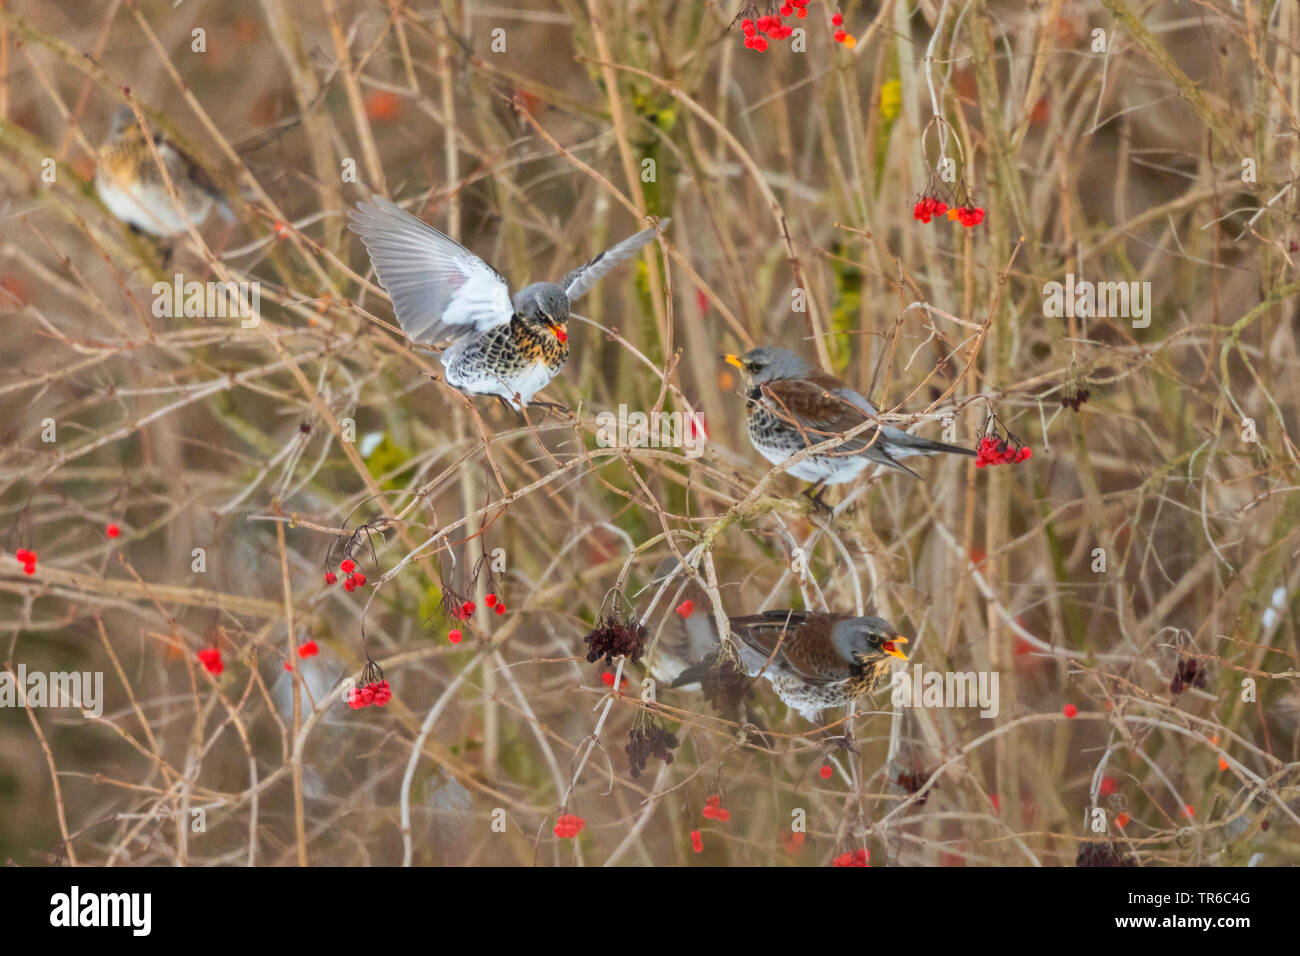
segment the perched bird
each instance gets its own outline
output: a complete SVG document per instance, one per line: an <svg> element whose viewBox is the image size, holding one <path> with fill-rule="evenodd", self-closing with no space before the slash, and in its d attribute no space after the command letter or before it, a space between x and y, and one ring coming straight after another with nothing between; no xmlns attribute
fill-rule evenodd
<svg viewBox="0 0 1300 956"><path fill-rule="evenodd" d="M154 150L150 149L149 140L129 107L123 107L115 113L108 138L98 150L95 183L98 196L111 213L137 231L164 238L187 230L187 220L198 227L204 223L215 207L226 220L233 220L233 214L224 196L195 162L163 135L150 129ZM163 164L180 203L179 208L169 193L158 160Z"/></svg>
<svg viewBox="0 0 1300 956"><path fill-rule="evenodd" d="M816 721L822 708L845 706L880 687L888 680L893 659L907 659L899 646L908 642L891 624L875 616L855 617L849 614L773 609L756 615L730 618L730 627L738 642L741 668L752 678L761 674L771 683L780 699L810 721ZM679 687L704 679L711 662L702 661L685 669L671 686Z"/></svg>
<svg viewBox="0 0 1300 956"><path fill-rule="evenodd" d="M725 355L724 360L740 369L747 380L747 428L752 445L769 461L779 465L802 450L847 432L879 413L865 398L834 376L813 368L798 355L784 348L763 346L739 355ZM969 449L912 435L888 425L869 427L828 452L809 456L787 470L796 477L815 484L806 494L820 504L817 494L824 485L850 481L873 461L920 477L898 460L909 456L948 453L975 456Z"/></svg>
<svg viewBox="0 0 1300 956"><path fill-rule="evenodd" d="M536 282L525 287L512 298L506 280L489 265L449 237L378 195L358 204L350 216L351 229L360 236L368 252L379 281L390 296L398 322L413 343L432 345L451 340L441 357L447 383L465 393L491 395L522 408L562 370L569 353L566 324L572 303L593 287L599 279L654 238L657 228L643 230L568 273L560 282Z"/></svg>

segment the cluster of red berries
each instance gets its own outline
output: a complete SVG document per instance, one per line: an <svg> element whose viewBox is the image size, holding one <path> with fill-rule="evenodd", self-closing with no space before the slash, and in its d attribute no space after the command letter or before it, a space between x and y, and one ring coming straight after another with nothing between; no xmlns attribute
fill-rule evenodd
<svg viewBox="0 0 1300 956"><path fill-rule="evenodd" d="M747 17L741 20L742 31L744 35L744 47L763 53L768 47L769 40L778 41L793 35L794 28L784 23L783 18L793 16L801 19L807 16L806 6L809 0L786 0L779 8L778 14L759 16L755 19Z"/></svg>
<svg viewBox="0 0 1300 956"><path fill-rule="evenodd" d="M451 609L451 616L462 621L467 621L475 613L477 606L475 602L466 599L459 607ZM497 615L502 615L506 613L506 606L504 601L500 600L496 594L490 592L484 597L484 602L487 607L494 610ZM448 640L453 644L459 644L463 638L463 632L458 628L453 628L448 633Z"/></svg>
<svg viewBox="0 0 1300 956"><path fill-rule="evenodd" d="M914 219L928 224L934 219L944 217L965 227L970 228L980 224L985 218L985 208L967 205L952 208L938 198L926 196L914 204L913 213Z"/></svg>
<svg viewBox="0 0 1300 956"><path fill-rule="evenodd" d="M843 15L837 12L831 18L832 25L836 27L833 38L837 43L843 44L847 49L853 49L856 45L856 39L853 35L842 29L843 21Z"/></svg>
<svg viewBox="0 0 1300 956"><path fill-rule="evenodd" d="M713 794L707 798L702 813L704 817L722 822L728 822L730 818L730 812L721 806L721 797L717 794Z"/></svg>
<svg viewBox="0 0 1300 956"><path fill-rule="evenodd" d="M555 835L562 839L572 839L585 827L585 819L579 816L571 814L562 814L558 818L554 828Z"/></svg>
<svg viewBox="0 0 1300 956"><path fill-rule="evenodd" d="M944 216L948 209L946 204L934 197L924 197L915 203L913 213L915 219L929 225L933 218Z"/></svg>
<svg viewBox="0 0 1300 956"><path fill-rule="evenodd" d="M869 866L869 850L863 848L852 852L847 852L840 855L835 858L832 863L832 867L865 867Z"/></svg>
<svg viewBox="0 0 1300 956"><path fill-rule="evenodd" d="M1027 446L1020 445L1017 441L1011 438L997 438L992 435L984 435L977 450L976 468L1023 462L1032 456L1032 450Z"/></svg>
<svg viewBox="0 0 1300 956"><path fill-rule="evenodd" d="M351 709L360 709L372 705L383 707L393 698L389 682L383 679L376 681L372 681L361 687L353 687L349 694L348 703Z"/></svg>
<svg viewBox="0 0 1300 956"><path fill-rule="evenodd" d="M356 569L356 563L348 557L340 563L339 570L345 574L344 589L350 592L357 588L365 585L367 579L363 573ZM326 572L324 578L326 585L334 585L338 579L337 574L331 570Z"/></svg>
<svg viewBox="0 0 1300 956"><path fill-rule="evenodd" d="M214 676L218 676L224 671L224 663L219 649L214 647L199 649L197 656L199 660L207 671Z"/></svg>
<svg viewBox="0 0 1300 956"><path fill-rule="evenodd" d="M35 552L25 548L20 548L15 553L16 560L23 564L25 573L28 575L34 574L37 560L37 556Z"/></svg>
<svg viewBox="0 0 1300 956"><path fill-rule="evenodd" d="M691 831L690 836L691 844L693 852L697 854L703 852L703 845L702 834L700 830L696 829Z"/></svg>

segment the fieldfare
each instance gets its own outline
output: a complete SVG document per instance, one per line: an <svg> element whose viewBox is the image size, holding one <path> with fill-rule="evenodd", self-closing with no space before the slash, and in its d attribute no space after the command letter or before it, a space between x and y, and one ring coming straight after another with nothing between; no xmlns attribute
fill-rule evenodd
<svg viewBox="0 0 1300 956"><path fill-rule="evenodd" d="M899 646L908 642L890 623L873 616L855 617L849 614L787 610L773 610L750 616L732 617L729 625L738 642L741 668L751 677L765 676L783 702L814 723L823 708L844 706L878 689L888 680L893 659L907 660ZM712 661L702 661L684 670L671 686L684 686L704 679Z"/></svg>
<svg viewBox="0 0 1300 956"><path fill-rule="evenodd" d="M847 432L879 414L874 406L840 379L812 367L798 355L784 348L764 346L739 355L725 355L724 360L740 369L747 380L747 429L752 444L770 463L781 464L802 450ZM792 476L815 483L807 493L814 501L823 485L851 481L873 461L920 477L898 460L909 456L948 453L975 456L973 450L916 436L889 425L871 426L827 452L808 456L787 470Z"/></svg>
<svg viewBox="0 0 1300 956"><path fill-rule="evenodd" d="M594 286L598 280L653 239L658 229L647 228L568 273L558 282L536 282L525 287L512 297L506 280L490 266L454 240L377 194L370 203L360 202L350 216L351 229L362 238L380 283L390 296L398 323L413 343L431 345L452 341L441 355L447 383L467 394L491 395L522 408L562 370L569 353L567 325L571 304Z"/></svg>
<svg viewBox="0 0 1300 956"><path fill-rule="evenodd" d="M135 230L165 238L187 230L187 220L197 227L204 223L215 207L226 220L233 220L233 214L226 200L197 163L163 135L151 129L147 137L129 107L123 107L115 113L108 138L98 151L95 184L100 199L112 214ZM169 193L159 162L163 164L180 203L179 208ZM155 149L149 148L149 136Z"/></svg>

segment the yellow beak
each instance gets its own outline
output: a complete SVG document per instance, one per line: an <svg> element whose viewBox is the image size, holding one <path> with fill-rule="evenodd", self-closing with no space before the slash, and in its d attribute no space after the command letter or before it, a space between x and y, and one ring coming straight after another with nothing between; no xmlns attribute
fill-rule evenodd
<svg viewBox="0 0 1300 956"><path fill-rule="evenodd" d="M896 636L882 644L882 648L888 655L893 656L899 659L906 660L906 656L896 645L909 643L909 639L902 636Z"/></svg>
<svg viewBox="0 0 1300 956"><path fill-rule="evenodd" d="M725 354L723 357L726 362L738 368L743 370L744 366L742 360L737 356L733 354Z"/></svg>

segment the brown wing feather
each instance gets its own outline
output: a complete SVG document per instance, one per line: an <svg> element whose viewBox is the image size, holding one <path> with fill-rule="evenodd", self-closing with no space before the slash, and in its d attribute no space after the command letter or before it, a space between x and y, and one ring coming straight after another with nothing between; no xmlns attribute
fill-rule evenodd
<svg viewBox="0 0 1300 956"><path fill-rule="evenodd" d="M831 626L849 615L777 610L747 617L731 618L732 629L745 645L766 659L771 657L770 670L818 683L844 679L849 665L835 650L830 640ZM780 647L772 657L779 642Z"/></svg>
<svg viewBox="0 0 1300 956"><path fill-rule="evenodd" d="M805 432L808 444L816 444L861 425L867 419L861 410L833 393L833 389L846 387L834 377L816 372L811 378L781 379L766 383L762 387L767 396L768 408L784 419L793 419L794 423ZM877 431L872 426L837 448L836 452L856 451L866 447Z"/></svg>

